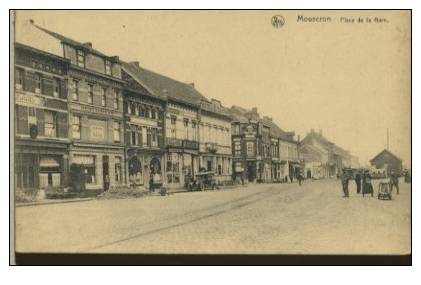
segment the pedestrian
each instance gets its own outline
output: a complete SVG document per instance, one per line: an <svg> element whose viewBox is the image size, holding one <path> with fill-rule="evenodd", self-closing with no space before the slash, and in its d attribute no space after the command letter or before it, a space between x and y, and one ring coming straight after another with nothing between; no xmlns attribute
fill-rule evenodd
<svg viewBox="0 0 421 285"><path fill-rule="evenodd" d="M394 173L396 172L392 170L390 178L390 183L389 181L390 189L391 193L393 189L393 186L395 186L397 191L397 195L399 195L399 187L398 182L399 184L399 178L397 174L398 173Z"/></svg>
<svg viewBox="0 0 421 285"><path fill-rule="evenodd" d="M341 178L342 188L344 195L343 197L346 198L350 197L349 196L349 192L348 188L349 180L350 179L349 175L344 172L343 171Z"/></svg>
<svg viewBox="0 0 421 285"><path fill-rule="evenodd" d="M357 188L357 193L358 195L361 191L361 174L359 171L356 173L355 180Z"/></svg>
<svg viewBox="0 0 421 285"><path fill-rule="evenodd" d="M298 177L299 186L301 186L301 184L304 178L301 172L299 173L297 179Z"/></svg>
<svg viewBox="0 0 421 285"><path fill-rule="evenodd" d="M290 181L292 184L293 180L293 176L291 175L289 175Z"/></svg>
<svg viewBox="0 0 421 285"><path fill-rule="evenodd" d="M365 194L371 194L372 198L374 196L374 192L373 187L371 183L371 180L372 178L369 172L369 170L365 170L363 176L363 186L362 190L363 198Z"/></svg>
<svg viewBox="0 0 421 285"><path fill-rule="evenodd" d="M154 182L153 175L152 171L150 175L149 186L149 190L150 192L154 192Z"/></svg>
<svg viewBox="0 0 421 285"><path fill-rule="evenodd" d="M109 189L110 181L110 179L108 173L105 177L104 182L104 191L107 191Z"/></svg>

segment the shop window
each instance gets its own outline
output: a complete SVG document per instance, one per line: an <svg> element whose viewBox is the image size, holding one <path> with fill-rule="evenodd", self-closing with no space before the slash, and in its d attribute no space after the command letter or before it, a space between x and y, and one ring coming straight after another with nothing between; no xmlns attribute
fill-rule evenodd
<svg viewBox="0 0 421 285"><path fill-rule="evenodd" d="M15 88L19 90L23 89L23 86L24 70L20 68L16 68L15 73Z"/></svg>
<svg viewBox="0 0 421 285"><path fill-rule="evenodd" d="M111 62L109 60L105 60L105 74L109 75L113 74L111 72Z"/></svg>
<svg viewBox="0 0 421 285"><path fill-rule="evenodd" d="M172 184L180 183L179 162L179 154L177 153L169 153L167 156L167 183Z"/></svg>
<svg viewBox="0 0 421 285"><path fill-rule="evenodd" d="M114 133L114 142L120 142L120 122L115 121L114 123L113 121Z"/></svg>
<svg viewBox="0 0 421 285"><path fill-rule="evenodd" d="M77 115L73 115L72 120L72 137L75 139L81 139L81 116Z"/></svg>
<svg viewBox="0 0 421 285"><path fill-rule="evenodd" d="M56 113L48 110L45 110L44 113L44 121L45 119L44 128L45 136L48 137L56 137Z"/></svg>
<svg viewBox="0 0 421 285"><path fill-rule="evenodd" d="M54 89L53 93L54 97L58 98L59 96L60 98L60 92L61 80L58 78L54 78L53 85L53 91Z"/></svg>
<svg viewBox="0 0 421 285"><path fill-rule="evenodd" d="M85 55L84 51L80 50L77 50L77 65L80 67L85 67Z"/></svg>
<svg viewBox="0 0 421 285"><path fill-rule="evenodd" d="M101 106L105 107L106 105L106 89L102 87L101 90Z"/></svg>
<svg viewBox="0 0 421 285"><path fill-rule="evenodd" d="M122 161L121 157L115 157L115 182L117 183L121 183L122 181L122 165L121 161Z"/></svg>
<svg viewBox="0 0 421 285"><path fill-rule="evenodd" d="M78 101L79 99L79 82L75 80L73 80L73 87L72 100L74 101Z"/></svg>
<svg viewBox="0 0 421 285"><path fill-rule="evenodd" d="M93 86L92 84L88 84L88 102L89 104L93 104Z"/></svg>

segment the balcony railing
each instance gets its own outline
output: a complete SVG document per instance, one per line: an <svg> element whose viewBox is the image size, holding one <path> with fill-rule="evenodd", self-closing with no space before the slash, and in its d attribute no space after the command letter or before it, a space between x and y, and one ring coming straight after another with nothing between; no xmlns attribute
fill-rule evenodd
<svg viewBox="0 0 421 285"><path fill-rule="evenodd" d="M182 148L183 146L183 140L175 138L167 138L167 146L173 147L177 147Z"/></svg>
<svg viewBox="0 0 421 285"><path fill-rule="evenodd" d="M185 140L183 140L183 148L188 149L193 149L197 150L199 147L199 145L197 141Z"/></svg>

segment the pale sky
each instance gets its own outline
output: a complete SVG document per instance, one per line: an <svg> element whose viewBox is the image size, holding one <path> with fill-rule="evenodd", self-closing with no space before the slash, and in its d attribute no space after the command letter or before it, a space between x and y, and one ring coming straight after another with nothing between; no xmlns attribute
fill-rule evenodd
<svg viewBox="0 0 421 285"><path fill-rule="evenodd" d="M256 106L260 114L270 116L283 130L294 131L303 138L310 129L321 130L327 138L360 158L360 163L364 164L386 147L386 128L390 129L390 150L404 160L404 164L410 164L410 39L410 12L376 11L371 12L359 11L336 12L330 11L108 11L18 11L16 22L17 29L31 18L39 25L82 42L93 42L93 47L109 55L119 55L121 59L128 61L139 61L143 67L185 82L194 82L197 89L206 97L220 99L227 108L234 104L247 108ZM388 23L339 23L342 16L355 17L385 17ZM299 14L306 16L332 16L332 23L308 23L296 22ZM278 14L285 18L285 25L277 30L271 24L271 17Z"/></svg>

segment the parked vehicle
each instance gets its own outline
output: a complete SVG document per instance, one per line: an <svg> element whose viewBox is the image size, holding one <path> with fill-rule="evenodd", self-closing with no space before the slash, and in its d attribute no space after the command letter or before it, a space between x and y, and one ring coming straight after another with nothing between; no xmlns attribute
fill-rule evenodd
<svg viewBox="0 0 421 285"><path fill-rule="evenodd" d="M201 191L209 189L214 190L214 189L218 189L218 186L214 177L214 173L210 171L205 171L207 172L200 172L194 175L194 178L190 177L188 183L186 180L186 186L189 192L190 191Z"/></svg>

